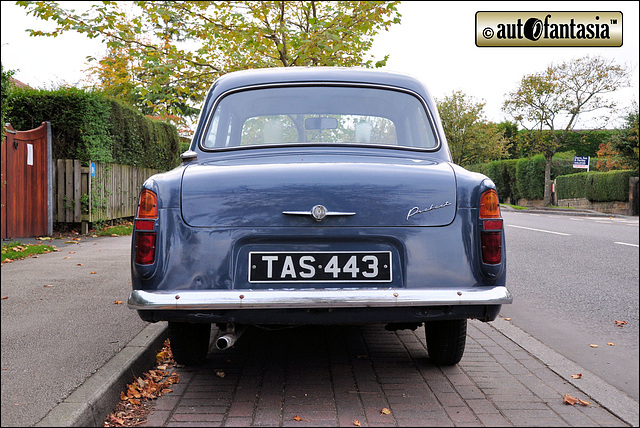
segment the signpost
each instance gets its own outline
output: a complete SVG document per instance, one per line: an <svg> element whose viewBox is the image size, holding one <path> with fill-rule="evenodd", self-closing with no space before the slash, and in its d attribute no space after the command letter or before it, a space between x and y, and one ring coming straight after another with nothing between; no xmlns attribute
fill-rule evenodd
<svg viewBox="0 0 640 428"><path fill-rule="evenodd" d="M574 159L573 168L586 168L588 173L589 172L590 162L590 157L588 156L574 156Z"/></svg>

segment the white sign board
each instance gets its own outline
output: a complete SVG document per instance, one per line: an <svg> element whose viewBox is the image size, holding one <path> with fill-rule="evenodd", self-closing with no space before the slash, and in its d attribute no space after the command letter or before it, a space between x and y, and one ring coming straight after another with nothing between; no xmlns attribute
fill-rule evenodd
<svg viewBox="0 0 640 428"><path fill-rule="evenodd" d="M590 156L574 156L574 159L573 168L583 168L587 169L588 172L589 170Z"/></svg>
<svg viewBox="0 0 640 428"><path fill-rule="evenodd" d="M33 145L31 144L27 144L27 165L29 166L33 166L34 162L33 153Z"/></svg>

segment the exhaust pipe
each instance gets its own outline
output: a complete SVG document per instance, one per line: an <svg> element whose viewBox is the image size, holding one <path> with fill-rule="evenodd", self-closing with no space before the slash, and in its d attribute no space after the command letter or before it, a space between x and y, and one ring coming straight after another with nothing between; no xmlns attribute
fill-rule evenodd
<svg viewBox="0 0 640 428"><path fill-rule="evenodd" d="M226 330L219 332L215 340L215 345L218 350L222 350L227 349L233 346L242 334L246 328L246 326L239 326L238 328L233 324L227 324Z"/></svg>

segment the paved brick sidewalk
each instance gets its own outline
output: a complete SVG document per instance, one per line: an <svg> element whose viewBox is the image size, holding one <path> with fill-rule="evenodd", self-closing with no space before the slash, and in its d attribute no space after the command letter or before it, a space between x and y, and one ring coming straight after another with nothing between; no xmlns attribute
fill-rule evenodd
<svg viewBox="0 0 640 428"><path fill-rule="evenodd" d="M195 369L177 368L181 383L172 385L173 391L154 401L154 409L145 426L355 426L356 419L362 426L629 426L622 421L490 325L474 321L469 323L466 353L459 366L440 368L432 365L426 355L423 327L415 331L387 332L382 326L308 327L276 331L248 329L234 347L226 351L211 351L205 364ZM589 406L563 404L564 393L591 402ZM390 414L381 414L383 408L390 409Z"/></svg>

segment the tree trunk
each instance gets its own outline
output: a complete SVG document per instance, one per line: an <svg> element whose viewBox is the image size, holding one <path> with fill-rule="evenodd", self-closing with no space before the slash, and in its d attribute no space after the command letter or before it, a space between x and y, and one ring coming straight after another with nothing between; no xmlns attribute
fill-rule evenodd
<svg viewBox="0 0 640 428"><path fill-rule="evenodd" d="M545 154L545 161L544 184L544 188L543 205L547 206L551 205L552 181L551 180L551 170L553 154Z"/></svg>

